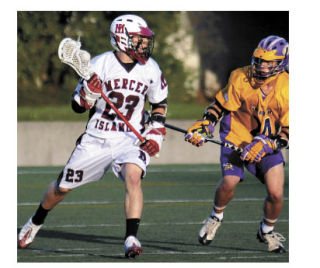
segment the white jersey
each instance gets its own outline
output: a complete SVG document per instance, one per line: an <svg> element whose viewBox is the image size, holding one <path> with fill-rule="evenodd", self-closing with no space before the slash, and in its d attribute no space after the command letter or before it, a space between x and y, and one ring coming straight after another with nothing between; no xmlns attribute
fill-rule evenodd
<svg viewBox="0 0 320 268"><path fill-rule="evenodd" d="M143 118L146 99L151 103L158 103L167 98L168 92L167 84L157 62L150 57L144 65L137 63L129 72L116 56L114 52L110 51L94 57L91 61L92 69L99 77L102 81L104 94L113 102L118 109L138 132L143 131ZM111 108L103 98L99 98L94 106L95 112L88 122L86 132L96 137L105 138L124 136L134 136L132 132ZM76 90L79 91L81 84L79 84Z"/></svg>

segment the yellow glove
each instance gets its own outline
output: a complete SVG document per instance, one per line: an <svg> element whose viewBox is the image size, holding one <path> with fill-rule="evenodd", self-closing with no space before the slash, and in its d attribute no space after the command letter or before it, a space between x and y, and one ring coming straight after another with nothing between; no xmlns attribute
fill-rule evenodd
<svg viewBox="0 0 320 268"><path fill-rule="evenodd" d="M206 141L206 137L209 135L213 135L214 129L214 125L208 120L203 119L196 121L189 129L188 127L187 133L185 136L185 140L198 147L203 145Z"/></svg>

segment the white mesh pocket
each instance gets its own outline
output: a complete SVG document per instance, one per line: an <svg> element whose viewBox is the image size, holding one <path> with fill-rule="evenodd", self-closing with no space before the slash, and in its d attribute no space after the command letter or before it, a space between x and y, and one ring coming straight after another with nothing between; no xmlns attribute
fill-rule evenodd
<svg viewBox="0 0 320 268"><path fill-rule="evenodd" d="M58 55L60 59L63 63L67 64L73 68L80 76L87 80L91 77L90 68L90 60L91 56L90 55L87 51L81 50L80 49L81 45L80 41L75 41L70 38L64 38L60 43L58 51Z"/></svg>

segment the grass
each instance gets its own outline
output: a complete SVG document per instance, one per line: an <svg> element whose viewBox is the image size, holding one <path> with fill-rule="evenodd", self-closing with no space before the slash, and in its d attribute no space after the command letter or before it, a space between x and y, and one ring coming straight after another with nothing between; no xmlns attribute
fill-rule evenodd
<svg viewBox="0 0 320 268"><path fill-rule="evenodd" d="M209 214L212 208L213 193L220 177L220 170L218 165L155 165L149 167L147 175L143 182L144 200L145 198L144 210L138 236L143 246L144 253L134 260L128 260L123 257L123 239L125 228L123 205L124 195L124 185L109 170L101 181L85 185L73 191L55 209L50 212L45 224L39 232L33 244L28 249L18 249L17 254L18 262L133 262L289 262L289 254L271 254L266 251L266 245L258 242L255 237L262 215L262 207L265 190L264 186L256 179L247 173L245 181L238 185L234 199L227 208L223 223L217 234L214 242L208 246L201 246L197 240L197 235L203 221ZM17 232L34 212L38 205L48 184L58 176L62 167L18 167L18 187ZM276 229L288 239L285 243L287 250L289 246L288 197L288 170L286 170L285 199L283 211L278 221Z"/></svg>
<svg viewBox="0 0 320 268"><path fill-rule="evenodd" d="M31 107L18 107L18 121L87 121L88 119L88 113L78 114L73 112L71 106L72 105L64 105L60 106L51 106L37 107L39 106Z"/></svg>
<svg viewBox="0 0 320 268"><path fill-rule="evenodd" d="M71 108L71 105L60 105L62 106L25 107L18 107L18 121L87 121L88 117L88 113L80 114L74 113ZM206 104L192 103L169 103L168 110L167 119L190 119L195 120L200 118L204 111Z"/></svg>

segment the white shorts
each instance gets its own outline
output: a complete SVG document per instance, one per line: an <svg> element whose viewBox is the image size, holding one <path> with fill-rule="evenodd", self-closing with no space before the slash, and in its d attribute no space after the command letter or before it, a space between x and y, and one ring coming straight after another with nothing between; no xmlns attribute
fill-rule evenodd
<svg viewBox="0 0 320 268"><path fill-rule="evenodd" d="M143 172L142 176L145 176L147 167L150 161L150 156L139 148L139 146L135 145L136 138L127 133L126 134L120 133L118 137L116 137L105 139L92 136L86 133L81 137L81 141L77 145L58 180L58 185L63 188L72 189L90 182L99 181L112 165L113 173L120 179L124 180L121 173L121 165L125 163L131 163L135 164L141 168Z"/></svg>

